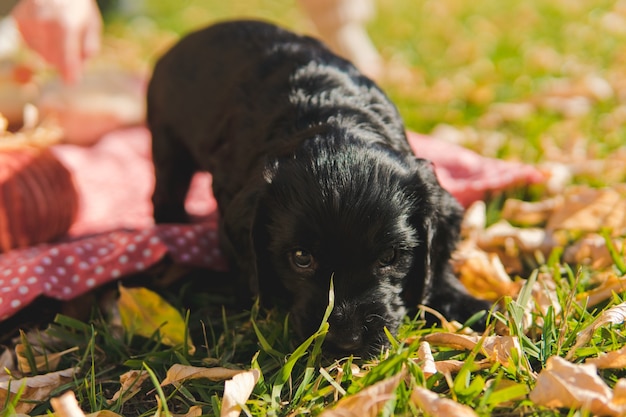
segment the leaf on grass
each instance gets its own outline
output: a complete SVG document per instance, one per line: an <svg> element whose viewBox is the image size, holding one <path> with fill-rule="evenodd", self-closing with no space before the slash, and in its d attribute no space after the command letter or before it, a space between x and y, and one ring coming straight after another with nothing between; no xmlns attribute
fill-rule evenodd
<svg viewBox="0 0 626 417"><path fill-rule="evenodd" d="M119 400L122 403L133 397L139 392L144 381L149 378L148 372L141 370L131 370L121 375L120 378L121 387L120 388L107 403L111 404Z"/></svg>
<svg viewBox="0 0 626 417"><path fill-rule="evenodd" d="M619 277L612 271L607 274L599 274L600 276L604 275L601 284L591 290L577 295L577 300L586 300L586 304L588 307L592 307L611 298L614 293L621 293L626 292L626 277Z"/></svg>
<svg viewBox="0 0 626 417"><path fill-rule="evenodd" d="M15 364L11 350L7 348L3 352L0 356L0 369L5 370L3 369L13 370L15 365Z"/></svg>
<svg viewBox="0 0 626 417"><path fill-rule="evenodd" d="M208 379L214 381L220 381L232 378L236 375L246 371L241 370L237 370L220 367L207 368L203 367L197 367L178 364L173 364L168 370L165 379L161 382L161 386L164 386L175 383L181 383L187 380L196 379Z"/></svg>
<svg viewBox="0 0 626 417"><path fill-rule="evenodd" d="M594 269L603 269L613 265L614 261L608 248L605 238L598 234L591 234L584 237L574 244L566 248L563 254L563 260L568 263L589 265ZM624 246L624 240L619 238L614 238L612 241L617 250L621 252Z"/></svg>
<svg viewBox="0 0 626 417"><path fill-rule="evenodd" d="M188 413L182 414L172 414L172 417L198 417L202 415L203 414L202 407L198 406L191 406L187 412Z"/></svg>
<svg viewBox="0 0 626 417"><path fill-rule="evenodd" d="M9 395L15 395L23 385L24 387L16 407L16 412L21 413L27 413L36 406L36 402L47 400L51 392L72 379L73 375L77 372L78 368L70 368L64 370L48 373L46 374L0 382L0 404L5 404L8 400Z"/></svg>
<svg viewBox="0 0 626 417"><path fill-rule="evenodd" d="M626 319L626 301L610 308L604 311L589 325L584 329L578 333L575 344L569 352L567 357L568 359L572 357L577 349L582 346L590 340L595 332L598 328L608 324L622 324Z"/></svg>
<svg viewBox="0 0 626 417"><path fill-rule="evenodd" d="M450 399L440 397L439 395L425 388L419 387L415 387L411 394L411 400L416 406L427 414L434 417L446 417L450 416L461 417L471 417L478 416L470 407L456 402Z"/></svg>
<svg viewBox="0 0 626 417"><path fill-rule="evenodd" d="M251 370L239 373L225 382L224 395L222 401L220 416L223 417L238 417L242 410L242 405L248 400L260 376L260 371L256 369L251 369Z"/></svg>
<svg viewBox="0 0 626 417"><path fill-rule="evenodd" d="M417 352L419 360L419 364L421 369L423 373L426 378L438 372L432 352L429 343L425 341L421 341Z"/></svg>
<svg viewBox="0 0 626 417"><path fill-rule="evenodd" d="M456 349L473 350L482 339L482 343L480 352L491 362L497 362L505 366L510 365L511 354L514 349L519 353L522 352L518 338L514 336L489 336L485 337L479 336L464 335L452 333L433 333L428 335L424 336L424 340L433 344L450 347Z"/></svg>
<svg viewBox="0 0 626 417"><path fill-rule="evenodd" d="M586 359L585 363L595 365L599 369L622 369L626 368L626 346L625 346L617 350L605 353L601 353L595 358L590 358Z"/></svg>
<svg viewBox="0 0 626 417"><path fill-rule="evenodd" d="M460 280L472 295L491 301L495 301L505 296L514 296L519 291L520 285L512 281L500 259L497 254L492 253L488 253L476 247L472 241L467 241L460 244L458 249L453 255L453 266Z"/></svg>
<svg viewBox="0 0 626 417"><path fill-rule="evenodd" d="M78 350L78 347L70 348L61 352L49 353L35 354L34 357L36 368L36 370L32 370L28 359L25 353L27 348L25 345L20 343L15 346L15 351L17 359L18 368L21 372L26 374L39 372L41 371L54 370L57 368L61 358L68 353Z"/></svg>
<svg viewBox="0 0 626 417"><path fill-rule="evenodd" d="M396 389L405 375L405 372L400 372L394 376L371 385L352 395L344 397L338 402L334 408L323 412L319 417L365 417L369 416L373 417L378 416L380 412L388 401L394 398Z"/></svg>
<svg viewBox="0 0 626 417"><path fill-rule="evenodd" d="M185 342L184 335L187 335L185 321L179 312L156 293L144 288L125 288L119 285L120 296L118 302L122 323L126 332L150 338L158 331L161 337L161 342L169 346L182 346ZM186 342L191 355L195 352L195 348L189 335Z"/></svg>
<svg viewBox="0 0 626 417"><path fill-rule="evenodd" d="M85 415L79 406L75 396L73 392L67 391L62 395L58 397L52 398L50 401L51 405L54 410L56 417L85 417Z"/></svg>
<svg viewBox="0 0 626 417"><path fill-rule="evenodd" d="M573 364L562 358L554 356L548 359L545 369L541 371L537 379L535 388L530 392L530 398L535 404L553 408L571 408L584 409L595 415L616 416L623 416L626 412L626 393L624 387L626 381L622 380L617 384L616 388L613 392L598 375L596 366L591 364Z"/></svg>
<svg viewBox="0 0 626 417"><path fill-rule="evenodd" d="M565 196L564 204L552 214L546 226L547 230L572 230L594 232L607 228L616 232L621 232L626 226L626 201L623 190L619 190L614 188L596 189L584 186L571 188Z"/></svg>
<svg viewBox="0 0 626 417"><path fill-rule="evenodd" d="M506 200L501 215L502 218L517 225L528 227L533 226L538 226L546 222L555 209L563 205L561 196L537 202L529 202L511 198Z"/></svg>

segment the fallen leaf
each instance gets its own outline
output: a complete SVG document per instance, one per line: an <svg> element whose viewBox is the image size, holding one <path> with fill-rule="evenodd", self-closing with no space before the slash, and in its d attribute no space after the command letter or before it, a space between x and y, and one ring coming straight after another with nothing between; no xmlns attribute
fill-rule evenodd
<svg viewBox="0 0 626 417"><path fill-rule="evenodd" d="M20 343L15 346L15 351L17 359L18 368L22 373L26 374L52 370L56 369L62 357L68 353L78 350L78 347L70 348L61 352L51 353L45 353L34 354L34 358L36 367L36 370L32 370L27 357L25 354L26 346ZM31 349L35 351L35 348Z"/></svg>
<svg viewBox="0 0 626 417"><path fill-rule="evenodd" d="M242 405L248 400L260 376L260 371L256 369L251 369L251 370L237 374L225 382L224 394L223 396L220 415L222 417L238 417L242 410Z"/></svg>
<svg viewBox="0 0 626 417"><path fill-rule="evenodd" d="M614 262L609 251L604 237L597 234L591 234L584 237L572 245L566 248L563 254L563 262L574 264L590 265L594 270L603 269L613 265ZM624 243L623 239L618 238L611 239L617 250L621 253Z"/></svg>
<svg viewBox="0 0 626 417"><path fill-rule="evenodd" d="M214 381L220 381L232 378L236 375L246 371L225 368L221 367L206 368L202 367L197 367L178 364L173 364L168 370L165 379L161 382L161 386L165 386L174 383L181 383L187 380L204 378Z"/></svg>
<svg viewBox="0 0 626 417"><path fill-rule="evenodd" d="M8 400L10 395L14 395L19 391L22 386L25 386L21 396L14 410L19 413L27 413L35 407L37 402L47 400L51 392L72 379L73 375L77 372L78 368L71 368L63 370L21 379L14 379L0 382L0 404L5 404Z"/></svg>
<svg viewBox="0 0 626 417"><path fill-rule="evenodd" d="M598 375L596 366L591 364L573 364L562 358L554 356L548 359L545 369L540 372L537 379L535 388L530 392L530 398L535 404L553 408L573 408L585 410L595 415L616 416L623 416L626 412L626 404L625 385L626 381L621 379L613 392Z"/></svg>
<svg viewBox="0 0 626 417"><path fill-rule="evenodd" d="M150 376L145 370L132 370L120 375L120 380L121 386L120 388L107 403L111 404L119 400L122 403L131 398L139 392L143 383Z"/></svg>
<svg viewBox="0 0 626 417"><path fill-rule="evenodd" d="M600 327L609 324L622 324L626 318L626 301L610 308L604 311L589 325L578 333L575 344L569 352L567 356L568 359L574 356L577 349L589 341L592 337L595 331Z"/></svg>
<svg viewBox="0 0 626 417"><path fill-rule="evenodd" d="M13 359L13 355L10 349L6 348L3 352L1 356L0 354L0 369L5 370L3 369L13 370L15 365L15 363Z"/></svg>
<svg viewBox="0 0 626 417"><path fill-rule="evenodd" d="M474 246L472 242L467 241L460 244L458 249L453 255L452 264L460 280L471 294L477 297L491 301L495 301L505 296L514 296L518 292L521 285L512 281L500 259L497 254L487 252Z"/></svg>
<svg viewBox="0 0 626 417"><path fill-rule="evenodd" d="M594 306L611 298L614 293L621 293L626 291L626 277L619 277L612 271L602 280L601 284L593 289L577 295L577 299L581 302L586 301L586 305L590 307Z"/></svg>
<svg viewBox="0 0 626 417"><path fill-rule="evenodd" d="M563 202L561 196L537 202L529 202L511 198L506 200L501 215L502 218L514 224L526 227L537 226L544 224L557 207L561 206Z"/></svg>
<svg viewBox="0 0 626 417"><path fill-rule="evenodd" d="M352 395L347 396L338 401L334 408L327 410L320 414L320 417L365 417L369 416L374 417L378 416L380 412L388 401L394 397L396 389L405 375L405 372L401 372L392 377L378 382Z"/></svg>
<svg viewBox="0 0 626 417"><path fill-rule="evenodd" d="M54 410L56 417L85 417L85 415L79 406L75 396L73 392L67 391L62 395L58 397L52 398L50 401L51 405Z"/></svg>
<svg viewBox="0 0 626 417"><path fill-rule="evenodd" d="M421 341L417 353L420 367L423 373L426 378L437 373L438 371L436 367L435 361L429 343L425 341Z"/></svg>
<svg viewBox="0 0 626 417"><path fill-rule="evenodd" d="M624 190L613 188L595 189L584 186L570 188L564 197L564 202L561 208L556 210L549 219L546 227L549 231L560 230L597 232L605 228L612 230L616 234L622 234L626 226L626 199L624 199Z"/></svg>
<svg viewBox="0 0 626 417"><path fill-rule="evenodd" d="M202 407L198 406L191 406L187 412L188 413L182 414L172 414L172 417L198 417L202 415L203 414Z"/></svg>
<svg viewBox="0 0 626 417"><path fill-rule="evenodd" d="M595 358L587 358L585 363L595 365L599 369L622 369L626 368L626 346L625 346L617 350L605 353L601 353Z"/></svg>
<svg viewBox="0 0 626 417"><path fill-rule="evenodd" d="M487 336L487 337L471 335L464 335L452 333L441 333L434 333L424 336L424 340L432 344L441 345L457 349L472 350L482 341L480 352L489 360L493 362L497 362L505 366L510 366L511 354L514 349L519 353L523 351L516 336Z"/></svg>
<svg viewBox="0 0 626 417"><path fill-rule="evenodd" d="M161 337L161 342L169 346L182 346L185 342L184 335L188 333L185 330L185 321L179 312L157 294L145 288L126 288L119 285L120 296L118 302L119 310L124 328L128 333L140 335L147 338L152 337L157 330ZM189 335L186 340L189 355L195 353L195 348Z"/></svg>
<svg viewBox="0 0 626 417"><path fill-rule="evenodd" d="M479 416L470 407L456 402L450 399L440 397L439 395L425 388L419 387L415 387L411 394L411 400L416 406L427 414L434 417L468 417Z"/></svg>

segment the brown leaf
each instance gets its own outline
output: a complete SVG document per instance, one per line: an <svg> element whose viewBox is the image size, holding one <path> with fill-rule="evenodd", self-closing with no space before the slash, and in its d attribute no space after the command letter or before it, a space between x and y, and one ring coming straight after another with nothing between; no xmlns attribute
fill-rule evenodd
<svg viewBox="0 0 626 417"><path fill-rule="evenodd" d="M551 231L556 230L569 230L597 232L605 228L611 229L616 233L621 233L626 227L626 199L624 199L624 190L610 189L594 189L583 186L571 188L566 195L562 207L554 212L548 222L546 228Z"/></svg>
<svg viewBox="0 0 626 417"><path fill-rule="evenodd" d="M411 394L411 399L414 404L428 415L435 417L470 417L479 416L470 407L458 403L449 399L440 397L435 393L425 388L419 387L415 387Z"/></svg>
<svg viewBox="0 0 626 417"><path fill-rule="evenodd" d="M202 415L203 414L202 409L202 407L198 406L191 406L187 412L188 413L182 414L173 414L172 417L198 417Z"/></svg>
<svg viewBox="0 0 626 417"><path fill-rule="evenodd" d="M60 386L70 381L79 368L71 368L54 372L46 374L0 382L0 403L5 404L9 395L15 395L21 387L25 385L25 387L16 408L16 412L21 413L28 413L31 409L35 407L37 401L43 401L48 399L51 392Z"/></svg>
<svg viewBox="0 0 626 417"><path fill-rule="evenodd" d="M121 398L122 403L131 398L139 392L143 383L150 375L144 370L131 370L119 376L121 386L120 388L107 403L111 404L117 401Z"/></svg>
<svg viewBox="0 0 626 417"><path fill-rule="evenodd" d="M504 267L499 257L495 254L490 254L474 246L472 242L466 241L461 244L453 256L453 266L460 280L471 294L486 300L495 301L505 296L514 296L519 290L520 284L513 282Z"/></svg>
<svg viewBox="0 0 626 417"><path fill-rule="evenodd" d="M617 350L605 353L601 353L595 358L590 358L586 359L585 363L595 365L599 369L622 369L626 368L626 346L625 346Z"/></svg>
<svg viewBox="0 0 626 417"><path fill-rule="evenodd" d="M26 348L23 344L17 344L15 347L15 351L18 364L18 368L21 372L26 374L48 370L52 370L56 369L62 357L66 354L78 350L78 347L70 348L61 352L53 353L34 354L34 358L36 366L36 370L32 370L29 362L25 354Z"/></svg>
<svg viewBox="0 0 626 417"><path fill-rule="evenodd" d="M562 198L557 197L537 202L529 202L511 198L506 200L501 214L501 218L518 225L527 227L532 226L538 226L546 222L555 209L562 204Z"/></svg>
<svg viewBox="0 0 626 417"><path fill-rule="evenodd" d="M582 238L574 244L566 248L563 255L563 259L566 263L590 265L594 270L603 269L613 265L614 263L605 241L604 237L597 234L592 234ZM618 251L622 251L624 243L623 239L615 237L612 241Z"/></svg>
<svg viewBox="0 0 626 417"><path fill-rule="evenodd" d="M577 349L589 341L597 328L609 324L622 324L626 318L626 302L617 305L612 307L604 311L589 325L584 329L578 333L575 345L572 347L567 356L568 359L574 356Z"/></svg>
<svg viewBox="0 0 626 417"><path fill-rule="evenodd" d="M577 299L581 302L586 299L586 305L590 307L594 306L611 298L614 293L621 293L626 291L626 277L618 277L612 271L607 276L606 274L600 285L591 290L577 295Z"/></svg>
<svg viewBox="0 0 626 417"><path fill-rule="evenodd" d="M514 336L490 336L484 337L464 335L449 333L434 333L424 336L424 340L430 343L458 349L473 350L482 339L481 353L490 361L500 363L507 367L510 363L512 350L516 349L518 353L522 352L518 339Z"/></svg>
<svg viewBox="0 0 626 417"><path fill-rule="evenodd" d="M418 354L419 364L421 369L423 373L426 378L438 372L435 363L429 343L425 341L421 341L417 352Z"/></svg>
<svg viewBox="0 0 626 417"><path fill-rule="evenodd" d="M248 371L239 373L229 380L225 382L224 394L222 402L220 417L237 417L241 414L242 406L248 400L260 376L260 371L256 369L252 369Z"/></svg>
<svg viewBox="0 0 626 417"><path fill-rule="evenodd" d="M545 369L540 372L535 387L530 394L530 398L535 404L553 408L580 408L588 411L592 414L611 416L623 416L626 411L626 398L624 386L626 381L617 383L616 390L612 391L598 375L596 367L591 364L573 364L562 358L554 356L548 359Z"/></svg>
<svg viewBox="0 0 626 417"><path fill-rule="evenodd" d="M85 415L79 406L75 396L73 392L67 391L62 395L58 397L52 398L50 401L51 405L55 412L55 416L60 417L85 417Z"/></svg>
<svg viewBox="0 0 626 417"><path fill-rule="evenodd" d="M232 378L236 375L245 371L242 370L237 370L220 367L207 368L190 366L178 364L173 364L168 370L165 379L161 382L161 386L165 386L174 383L181 383L187 380L194 379L200 379L205 378L214 381L220 381Z"/></svg>
<svg viewBox="0 0 626 417"><path fill-rule="evenodd" d="M401 372L392 377L376 383L352 395L344 397L338 402L334 408L323 412L319 417L376 417L380 412L388 401L394 397L396 389L405 375L405 372Z"/></svg>

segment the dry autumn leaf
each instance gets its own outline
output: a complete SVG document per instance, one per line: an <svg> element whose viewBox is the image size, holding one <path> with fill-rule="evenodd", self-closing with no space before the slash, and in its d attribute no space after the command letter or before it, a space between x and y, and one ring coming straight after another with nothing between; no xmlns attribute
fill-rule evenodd
<svg viewBox="0 0 626 417"><path fill-rule="evenodd" d="M17 358L18 368L22 373L26 374L56 369L62 357L67 354L78 350L78 347L70 348L61 352L37 354L33 355L35 360L36 370L32 370L28 359L25 353L26 347L22 344L17 344L15 347L15 352Z"/></svg>
<svg viewBox="0 0 626 417"><path fill-rule="evenodd" d="M567 356L568 359L574 355L577 349L589 341L597 328L609 324L622 324L626 319L626 302L612 307L604 311L588 326L578 333L575 345L571 349Z"/></svg>
<svg viewBox="0 0 626 417"><path fill-rule="evenodd" d="M424 376L428 378L430 376L438 372L432 352L429 343L425 341L421 341L417 352L418 354L419 364Z"/></svg>
<svg viewBox="0 0 626 417"><path fill-rule="evenodd" d="M69 382L78 369L76 367L36 376L10 380L0 382L0 404L5 404L9 397L16 394L23 385L24 387L20 399L15 408L16 412L27 413L35 407L37 401L43 401L48 399L51 392L67 382Z"/></svg>
<svg viewBox="0 0 626 417"><path fill-rule="evenodd" d="M546 228L550 230L571 230L593 232L597 232L605 228L612 230L616 234L622 234L626 226L626 200L624 196L624 190L615 188L595 189L583 186L570 188L564 197L564 202L560 209L556 209L549 219Z"/></svg>
<svg viewBox="0 0 626 417"><path fill-rule="evenodd" d="M161 342L169 346L181 346L186 342L188 347L188 354L194 354L195 348L190 337L185 341L184 336L187 332L185 330L185 322L180 313L156 293L144 288L126 288L119 285L120 296L118 302L122 323L126 332L143 336L148 338L158 331L161 337Z"/></svg>
<svg viewBox="0 0 626 417"><path fill-rule="evenodd" d="M50 401L51 405L55 412L55 416L60 417L85 417L85 415L79 406L75 396L73 392L69 391L58 397L52 398Z"/></svg>
<svg viewBox="0 0 626 417"><path fill-rule="evenodd" d="M107 403L111 404L117 401L124 402L131 398L139 392L144 381L149 378L149 374L143 370L132 370L120 375L120 380L121 385L120 388Z"/></svg>
<svg viewBox="0 0 626 417"><path fill-rule="evenodd" d="M424 336L424 340L432 344L441 345L458 349L473 350L482 339L481 352L489 360L493 362L497 362L505 366L509 365L514 348L518 353L523 351L516 336L491 336L483 337L457 334L453 333L433 333L428 335Z"/></svg>
<svg viewBox="0 0 626 417"><path fill-rule="evenodd" d="M401 372L392 377L378 382L360 391L353 395L347 396L338 401L335 407L320 414L320 417L374 417L378 415L388 401L394 397L396 389L405 375L405 372Z"/></svg>
<svg viewBox="0 0 626 417"><path fill-rule="evenodd" d="M585 363L595 365L599 369L622 369L626 368L626 346L625 346L617 350L605 353L601 353L595 358L590 358L586 359Z"/></svg>
<svg viewBox="0 0 626 417"><path fill-rule="evenodd" d="M175 383L181 383L187 380L194 379L200 379L205 378L214 381L220 381L232 378L236 375L246 371L225 368L221 367L206 368L202 367L197 367L178 364L174 364L167 370L166 378L162 381L161 386L164 386Z"/></svg>
<svg viewBox="0 0 626 417"><path fill-rule="evenodd" d="M612 271L603 277L600 285L587 292L582 293L577 296L577 299L581 301L586 300L585 304L589 307L592 307L611 298L614 293L621 293L626 291L626 277L619 277Z"/></svg>
<svg viewBox="0 0 626 417"><path fill-rule="evenodd" d="M564 262L568 263L589 265L595 270L603 269L612 266L614 262L608 249L605 238L598 234L590 234L565 249L563 256ZM619 238L611 239L618 252L622 252L624 245L623 239Z"/></svg>
<svg viewBox="0 0 626 417"><path fill-rule="evenodd" d="M237 417L241 414L242 406L248 400L260 376L260 371L256 369L253 369L248 371L239 373L225 382L224 395L222 401L220 416L223 417Z"/></svg>
<svg viewBox="0 0 626 417"><path fill-rule="evenodd" d="M478 416L471 408L465 405L461 404L449 399L440 397L435 393L425 388L419 387L415 387L411 394L411 400L416 406L427 414L433 417L473 417Z"/></svg>
<svg viewBox="0 0 626 417"><path fill-rule="evenodd" d="M560 357L552 357L547 360L546 368L540 372L535 387L530 394L530 398L535 404L553 408L570 408L583 409L595 415L612 416L623 416L626 412L626 394L625 390L626 380L620 380L616 386L615 390L611 390L597 374L597 366L590 364L573 364Z"/></svg>

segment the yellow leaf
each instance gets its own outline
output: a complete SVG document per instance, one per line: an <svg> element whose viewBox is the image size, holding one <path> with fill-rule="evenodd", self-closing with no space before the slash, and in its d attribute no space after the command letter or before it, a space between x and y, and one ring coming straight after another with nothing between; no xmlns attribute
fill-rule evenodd
<svg viewBox="0 0 626 417"><path fill-rule="evenodd" d="M66 383L70 381L73 376L78 369L76 368L71 368L36 376L10 380L0 382L0 404L5 404L9 395L15 395L22 386L25 386L16 408L16 412L21 413L28 413L31 409L35 407L37 401L47 400L51 392Z"/></svg>
<svg viewBox="0 0 626 417"><path fill-rule="evenodd" d="M586 305L590 307L594 306L612 297L614 293L621 293L626 291L626 277L617 277L612 271L607 274L599 274L599 276L604 276L604 278L598 286L589 291L577 295L578 300L586 300Z"/></svg>
<svg viewBox="0 0 626 417"><path fill-rule="evenodd" d="M229 380L225 382L224 395L222 401L220 416L223 417L237 417L241 414L242 406L247 401L253 390L260 376L260 371L256 369L253 369L248 371L240 373L234 376Z"/></svg>
<svg viewBox="0 0 626 417"><path fill-rule="evenodd" d="M616 386L616 390L612 391L597 374L597 368L591 364L573 364L562 358L554 356L548 359L545 369L540 372L535 387L530 394L530 398L535 404L553 408L571 408L584 409L595 415L616 416L623 416L626 412L626 395L624 386L626 381L620 380Z"/></svg>
<svg viewBox="0 0 626 417"><path fill-rule="evenodd" d="M622 369L626 368L626 346L625 346L617 350L606 353L600 353L598 357L594 358L588 358L585 363L594 365L600 369Z"/></svg>
<svg viewBox="0 0 626 417"><path fill-rule="evenodd" d="M202 407L198 406L191 406L187 412L188 413L182 414L174 414L171 416L176 417L198 417L202 415L203 414L202 409Z"/></svg>
<svg viewBox="0 0 626 417"><path fill-rule="evenodd" d="M325 410L319 417L374 417L378 415L388 401L395 396L395 391L402 379L404 378L405 372L401 372L392 377L376 383L352 395L342 398L333 409Z"/></svg>
<svg viewBox="0 0 626 417"><path fill-rule="evenodd" d="M185 326L184 320L179 312L157 294L145 288L126 288L119 285L120 296L118 302L122 323L126 332L143 336L149 338L158 330L161 336L161 341L168 346L179 346L184 344ZM195 348L189 336L187 342L190 355L195 352Z"/></svg>
<svg viewBox="0 0 626 417"><path fill-rule="evenodd" d="M478 416L470 407L458 403L450 399L440 397L435 393L425 388L419 387L415 387L411 394L411 400L416 406L427 414L433 417L473 417Z"/></svg>
<svg viewBox="0 0 626 417"><path fill-rule="evenodd" d="M131 398L139 392L143 383L150 375L144 370L132 370L120 375L120 380L121 386L120 388L107 403L111 404L117 401L121 396L121 402L124 402Z"/></svg>
<svg viewBox="0 0 626 417"><path fill-rule="evenodd" d="M237 370L220 367L207 368L190 366L178 364L174 364L167 370L166 378L162 381L161 386L165 386L174 383L181 383L187 380L194 379L209 379L213 381L220 381L232 378L236 375L246 371L241 370Z"/></svg>

